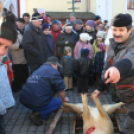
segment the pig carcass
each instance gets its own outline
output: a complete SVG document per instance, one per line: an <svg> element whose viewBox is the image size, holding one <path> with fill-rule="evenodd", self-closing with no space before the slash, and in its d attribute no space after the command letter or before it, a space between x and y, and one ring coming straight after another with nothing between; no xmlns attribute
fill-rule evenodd
<svg viewBox="0 0 134 134"><path fill-rule="evenodd" d="M113 125L108 115L112 114L116 109L125 104L121 102L120 103L105 105L102 106L98 98L97 99L93 93L92 96L92 97L96 105L96 107L92 107L88 105L88 99L86 94L82 94L82 103L74 104L68 103L64 103L63 105L72 109L73 111L81 116L82 116L84 124L83 125L83 134L113 134L114 132Z"/></svg>

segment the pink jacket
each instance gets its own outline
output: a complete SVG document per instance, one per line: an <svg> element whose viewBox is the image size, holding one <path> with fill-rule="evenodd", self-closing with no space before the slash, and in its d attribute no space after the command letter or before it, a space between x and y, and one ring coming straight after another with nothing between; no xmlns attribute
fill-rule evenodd
<svg viewBox="0 0 134 134"><path fill-rule="evenodd" d="M94 55L94 51L92 45L90 43L86 44L82 43L83 42L78 41L75 46L74 52L74 56L76 60L77 59L81 57L81 50L84 46L85 47L89 49L89 53L88 57L91 59L93 59Z"/></svg>

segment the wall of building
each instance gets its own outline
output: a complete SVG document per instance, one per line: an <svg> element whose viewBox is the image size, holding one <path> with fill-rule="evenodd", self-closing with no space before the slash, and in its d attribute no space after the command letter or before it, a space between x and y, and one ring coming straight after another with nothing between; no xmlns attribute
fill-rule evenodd
<svg viewBox="0 0 134 134"><path fill-rule="evenodd" d="M134 10L127 10L127 0L113 0L112 14L112 16L113 18L116 14L121 13L128 13L132 15L133 19L134 22Z"/></svg>
<svg viewBox="0 0 134 134"><path fill-rule="evenodd" d="M31 15L33 12L33 8L43 8L47 11L45 12L49 11L47 12L68 12L72 11L67 9L72 7L72 6L71 2L70 4L67 3L72 1L70 0L39 0L39 2L36 0L25 0L25 9L27 13L28 11ZM82 0L82 2L81 3L77 3L76 2L75 7L78 7L79 9L75 11L78 12L85 12L86 10L86 0Z"/></svg>

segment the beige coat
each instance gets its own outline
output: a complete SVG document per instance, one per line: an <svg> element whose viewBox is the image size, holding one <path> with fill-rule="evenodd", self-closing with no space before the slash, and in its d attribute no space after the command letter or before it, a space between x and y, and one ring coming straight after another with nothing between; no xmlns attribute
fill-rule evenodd
<svg viewBox="0 0 134 134"><path fill-rule="evenodd" d="M10 47L11 49L12 54L12 58L13 64L26 64L26 58L25 60L24 50L21 48L20 50L19 45L21 44L22 40L22 36L18 30L18 36L16 41L15 44L14 44Z"/></svg>

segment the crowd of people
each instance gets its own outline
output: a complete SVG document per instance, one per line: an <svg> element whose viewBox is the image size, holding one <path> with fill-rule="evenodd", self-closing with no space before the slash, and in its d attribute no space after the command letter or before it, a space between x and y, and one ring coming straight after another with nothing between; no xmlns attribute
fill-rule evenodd
<svg viewBox="0 0 134 134"><path fill-rule="evenodd" d="M128 14L118 14L109 26L106 19L103 24L99 15L95 16L94 20L87 20L85 24L81 19L77 19L75 14L72 12L64 25L58 20L53 20L51 23L51 16L43 12L36 12L30 17L30 13L24 13L22 18L16 18L11 12L4 8L3 15L5 19L1 26L0 41L0 95L0 133L5 134L4 129L4 120L3 116L6 112L6 109L13 106L15 103L11 90L18 93L20 89L20 101L24 106L33 111L29 118L38 126L42 125L43 121L39 116L41 115L44 119L48 118L50 114L61 107L63 102L69 102L69 98L64 94L68 90L74 90L74 84L77 80L77 87L78 95L84 93L88 95L88 90L90 86L95 84L97 89L94 93L99 97L101 90L106 94L110 86L108 83L118 83L119 80L121 85L133 85L133 59L133 48L134 44L132 42L134 38L132 31L132 17ZM134 116L133 105L133 90L131 90L131 86L126 86L127 90L123 90L118 97L116 93L116 85L112 88L112 99L116 102L122 101L127 103L128 109L126 129L125 127L122 134L126 133L127 129L132 129L130 122L134 124L133 114ZM62 99L62 101L53 96L58 92ZM128 91L132 93L127 96ZM4 68L6 64L7 68ZM103 67L105 63L105 67Z"/></svg>

